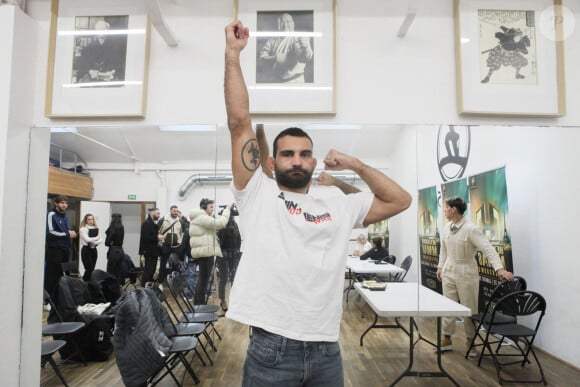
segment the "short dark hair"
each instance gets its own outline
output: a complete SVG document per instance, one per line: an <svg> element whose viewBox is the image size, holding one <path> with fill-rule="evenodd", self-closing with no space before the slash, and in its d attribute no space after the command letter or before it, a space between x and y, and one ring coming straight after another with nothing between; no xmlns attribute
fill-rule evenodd
<svg viewBox="0 0 580 387"><path fill-rule="evenodd" d="M177 205L173 205L170 207L170 211L175 208L179 208L178 207Z"/></svg>
<svg viewBox="0 0 580 387"><path fill-rule="evenodd" d="M383 239L384 238L378 237L374 237L376 238L372 238L371 242L375 245L376 248L378 248L382 247Z"/></svg>
<svg viewBox="0 0 580 387"><path fill-rule="evenodd" d="M53 200L53 204L55 205L61 202L65 202L68 203L69 201L68 197L64 195L56 195Z"/></svg>
<svg viewBox="0 0 580 387"><path fill-rule="evenodd" d="M207 206L214 203L214 201L210 199L206 198L202 198L204 199L201 199L200 204L199 204L201 209L207 209Z"/></svg>
<svg viewBox="0 0 580 387"><path fill-rule="evenodd" d="M274 140L273 145L273 157L276 157L277 152L278 148L278 140L283 137L288 136L299 137L303 137L308 138L312 145L314 143L313 142L309 135L303 130L301 128L295 127L292 127L285 129L278 134Z"/></svg>
<svg viewBox="0 0 580 387"><path fill-rule="evenodd" d="M457 197L455 198L449 199L445 202L450 208L455 207L460 214L463 215L467 208L467 205L461 198Z"/></svg>

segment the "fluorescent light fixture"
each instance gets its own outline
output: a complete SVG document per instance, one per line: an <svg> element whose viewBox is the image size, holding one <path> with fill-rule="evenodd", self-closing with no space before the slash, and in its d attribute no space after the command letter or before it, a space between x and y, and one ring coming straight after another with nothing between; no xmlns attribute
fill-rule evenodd
<svg viewBox="0 0 580 387"><path fill-rule="evenodd" d="M322 32L317 32L295 31L255 31L250 33L250 37L312 37L319 38L323 36Z"/></svg>
<svg viewBox="0 0 580 387"><path fill-rule="evenodd" d="M267 85L262 85L248 86L248 90L274 90L297 91L331 91L333 87L327 86L329 87L323 86L318 87L312 86L306 86L303 84L299 85L295 84L289 84L286 86L283 84L279 86Z"/></svg>
<svg viewBox="0 0 580 387"><path fill-rule="evenodd" d="M216 132L218 124L190 124L188 125L159 125L159 130L163 132Z"/></svg>
<svg viewBox="0 0 580 387"><path fill-rule="evenodd" d="M322 123L318 124L310 124L305 126L305 130L359 130L361 129L361 125L355 124L341 124L325 123Z"/></svg>
<svg viewBox="0 0 580 387"><path fill-rule="evenodd" d="M51 127L50 130L51 133L76 133L78 132L76 127Z"/></svg>
<svg viewBox="0 0 580 387"><path fill-rule="evenodd" d="M461 37L460 39L460 43L462 44L466 44L470 42L470 39L466 37Z"/></svg>
<svg viewBox="0 0 580 387"><path fill-rule="evenodd" d="M120 29L116 30L66 30L58 31L57 35L64 36L90 36L113 35L133 35L137 34L144 35L147 31L144 29Z"/></svg>
<svg viewBox="0 0 580 387"><path fill-rule="evenodd" d="M113 81L109 82L86 82L70 84L63 84L63 88L73 88L94 87L107 87L130 86L135 86L135 85L139 86L143 83L140 81Z"/></svg>

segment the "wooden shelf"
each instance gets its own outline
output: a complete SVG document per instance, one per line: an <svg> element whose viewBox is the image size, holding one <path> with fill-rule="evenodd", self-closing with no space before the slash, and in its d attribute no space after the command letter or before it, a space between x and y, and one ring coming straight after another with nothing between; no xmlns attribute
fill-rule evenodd
<svg viewBox="0 0 580 387"><path fill-rule="evenodd" d="M89 176L53 167L49 167L48 190L48 194L57 194L84 199L92 200L93 192L93 179Z"/></svg>

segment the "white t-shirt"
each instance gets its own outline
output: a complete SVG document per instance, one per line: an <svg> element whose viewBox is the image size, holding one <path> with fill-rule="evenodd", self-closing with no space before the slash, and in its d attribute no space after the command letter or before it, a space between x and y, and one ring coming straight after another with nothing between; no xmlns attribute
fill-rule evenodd
<svg viewBox="0 0 580 387"><path fill-rule="evenodd" d="M276 182L260 172L256 172L243 191L238 191L232 186L240 212L239 225L242 238L243 256L238 267L230 296L230 303L227 317L292 339L306 341L338 341L342 311L342 297L345 262L348 246L347 242L352 228L360 228L371 206L374 195L369 192L337 196L321 200L306 194L299 194L280 190Z"/></svg>

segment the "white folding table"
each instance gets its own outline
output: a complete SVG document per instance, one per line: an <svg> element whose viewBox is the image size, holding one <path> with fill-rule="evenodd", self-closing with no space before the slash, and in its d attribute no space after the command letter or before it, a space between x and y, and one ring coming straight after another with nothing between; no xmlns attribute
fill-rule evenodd
<svg viewBox="0 0 580 387"><path fill-rule="evenodd" d="M393 386L406 376L427 377L448 377L456 386L460 385L442 368L440 347L441 341L441 317L471 316L471 310L430 289L416 283L397 282L399 283L388 283L385 290L377 291L363 288L361 283L354 284L355 288L375 313L375 318L372 324L362 335L360 341L362 347L363 337L373 328L390 328L394 327L403 328L409 337L409 363L407 369L390 385ZM439 368L438 372L426 371L413 371L414 347L421 339L437 348L437 363ZM415 317L437 317L437 344L433 343L419 335L419 339L415 342L414 337ZM397 325L377 325L378 316L389 317L410 317L408 333L397 321Z"/></svg>
<svg viewBox="0 0 580 387"><path fill-rule="evenodd" d="M372 273L384 275L392 275L404 272L404 269L389 263L376 264L374 260L362 260L358 257L352 257L348 256L346 263L346 267L349 271L349 283L344 291L347 294L346 299L348 301L350 291L354 288L355 276L352 274L370 274Z"/></svg>

